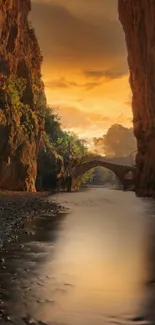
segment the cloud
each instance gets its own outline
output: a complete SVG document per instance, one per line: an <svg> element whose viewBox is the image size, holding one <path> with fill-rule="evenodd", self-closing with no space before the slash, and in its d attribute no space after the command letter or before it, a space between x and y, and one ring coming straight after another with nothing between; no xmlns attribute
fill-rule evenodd
<svg viewBox="0 0 155 325"><path fill-rule="evenodd" d="M62 6L64 6L71 9L72 8L73 10L75 6L75 8L78 13L78 9L88 12L88 3L89 5L89 11L90 13L90 9L93 8L93 13L94 15L95 8L98 13L102 14L103 10L105 14L112 17L112 19L116 19L117 5L117 4L116 0L108 0L108 3L107 0L98 1L97 6L96 3L94 1L90 0L83 0L85 1L75 0L32 0L32 2L45 3L54 4L58 4ZM102 13L101 11L102 8ZM113 16L112 14L113 12Z"/></svg>
<svg viewBox="0 0 155 325"><path fill-rule="evenodd" d="M65 88L78 87L78 84L75 82L71 82L67 81L63 76L62 78L54 80L52 80L48 82L45 83L45 86L48 88Z"/></svg>
<svg viewBox="0 0 155 325"><path fill-rule="evenodd" d="M88 78L97 79L97 80L102 78L111 79L117 79L122 77L127 74L127 71L122 69L123 70L114 70L110 69L112 70L84 70L83 73L86 78Z"/></svg>
<svg viewBox="0 0 155 325"><path fill-rule="evenodd" d="M128 117L122 114L117 118L117 114L116 117L115 117L100 113L96 113L91 111L86 111L83 106L77 103L73 104L75 106L65 103L58 106L60 107L55 107L55 108L57 112L61 117L61 122L64 129L72 131L78 134L83 137L88 137L89 139L92 137L99 137L107 132L107 131L111 125L118 122L122 124L122 125L126 125L127 121L129 125Z"/></svg>
<svg viewBox="0 0 155 325"><path fill-rule="evenodd" d="M45 82L45 86L48 88L54 89L55 88L65 88L67 89L75 87L78 88L82 88L86 90L87 91L94 89L96 87L100 86L102 83L98 81L94 82L90 82L80 83L82 84L73 81L69 81L67 80L63 77L59 78L61 79L50 80L52 81Z"/></svg>
<svg viewBox="0 0 155 325"><path fill-rule="evenodd" d="M125 103L126 105L131 107L132 103L132 101L126 101Z"/></svg>
<svg viewBox="0 0 155 325"><path fill-rule="evenodd" d="M42 70L46 88L46 92L48 100L52 107L60 104L60 115L62 115L62 121L66 128L73 129L90 135L101 135L112 124L117 120L117 114L119 115L122 110L126 115L129 109L125 110L125 101L129 101L126 95L126 84L122 79L114 81L124 76L128 71L126 56L126 49L123 31L121 25L117 20L117 0L103 0L99 1L91 0L32 0L32 12L30 18L35 29L44 58L43 70ZM119 116L119 120L124 120L124 124L128 122L126 117ZM91 92L94 88L103 86L103 87Z"/></svg>
<svg viewBox="0 0 155 325"><path fill-rule="evenodd" d="M102 114L92 112L88 112L83 109L79 108L78 105L72 106L64 104L59 107L58 111L61 117L63 127L70 129L74 128L75 129L82 128L91 130L99 127L101 130L105 125L109 124L108 125L112 124L112 120L109 116L105 116Z"/></svg>
<svg viewBox="0 0 155 325"><path fill-rule="evenodd" d="M76 0L32 0L32 2L45 3L54 4L62 6L70 10L73 14L87 17L87 19L92 20L94 21L96 17L96 22L99 22L102 18L103 16L110 17L111 20L117 20L117 15L118 17L117 10L117 1L115 0L108 0L96 1L88 0L82 1ZM88 12L89 9L89 14Z"/></svg>
<svg viewBox="0 0 155 325"><path fill-rule="evenodd" d="M86 90L88 91L93 89L102 85L102 82L88 82L84 83L82 87Z"/></svg>
<svg viewBox="0 0 155 325"><path fill-rule="evenodd" d="M96 66L102 62L103 65L109 61L111 66L115 64L119 64L119 69L127 69L126 58L125 60L126 51L125 49L123 32L119 23L105 16L102 17L102 24L96 24L95 22L89 21L82 16L77 17L67 8L54 3L42 2L33 2L31 18L36 29L41 47L46 60L51 61L51 65L56 62L60 65L68 66L68 68L73 65L85 68L88 66Z"/></svg>
<svg viewBox="0 0 155 325"><path fill-rule="evenodd" d="M130 106L131 108L132 104L132 95L131 90L129 96L128 94L128 99L125 103L125 105Z"/></svg>

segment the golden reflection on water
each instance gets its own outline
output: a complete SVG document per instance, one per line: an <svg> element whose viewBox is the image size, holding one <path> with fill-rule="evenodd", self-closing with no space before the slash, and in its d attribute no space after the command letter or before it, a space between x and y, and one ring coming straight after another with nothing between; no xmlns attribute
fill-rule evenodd
<svg viewBox="0 0 155 325"><path fill-rule="evenodd" d="M70 213L64 215L53 227L53 219L39 216L30 223L30 231L34 231L34 236L24 238L21 246L17 243L11 247L4 257L6 269L1 268L0 277L1 287L5 290L0 290L6 309L8 314L21 320L22 316L29 315L33 319L41 321L49 325L110 325L114 324L133 325L155 324L155 292L153 283L155 283L155 205L152 201L139 199L133 193L99 188L73 194L60 194L55 197L56 201L64 203L70 209ZM19 320L15 325L24 325Z"/></svg>
<svg viewBox="0 0 155 325"><path fill-rule="evenodd" d="M104 324L105 317L133 317L135 313L139 312L144 303L145 291L143 285L146 279L146 260L147 222L147 216L145 213L145 203L135 197L133 193L122 193L115 191L107 191L100 189L91 191L70 196L63 196L64 200L68 200L67 205L71 207L71 211L64 223L62 223L54 249L54 254L51 261L49 254L45 264L41 267L44 274L50 274L55 277L55 291L51 286L51 293L48 282L47 285L48 298L53 299L57 302L52 309L47 306L41 307L38 316L47 320L51 319L73 325L90 324L90 316L92 322L96 319L93 325Z"/></svg>

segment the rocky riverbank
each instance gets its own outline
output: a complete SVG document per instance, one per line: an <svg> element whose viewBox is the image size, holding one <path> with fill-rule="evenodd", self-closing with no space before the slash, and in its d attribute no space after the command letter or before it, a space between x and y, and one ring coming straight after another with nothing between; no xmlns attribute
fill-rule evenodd
<svg viewBox="0 0 155 325"><path fill-rule="evenodd" d="M62 206L52 202L51 197L52 193L48 192L36 193L12 192L5 191L1 191L0 194L0 250L9 242L17 240L19 235L26 232L24 225L25 225L25 222L31 218L34 218L36 215L41 214L53 216L53 221L58 217L58 213L65 211Z"/></svg>

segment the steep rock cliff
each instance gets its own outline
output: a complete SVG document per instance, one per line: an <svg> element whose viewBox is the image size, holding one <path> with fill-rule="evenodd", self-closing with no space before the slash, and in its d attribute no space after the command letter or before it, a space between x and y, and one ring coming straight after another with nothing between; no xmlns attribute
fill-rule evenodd
<svg viewBox="0 0 155 325"><path fill-rule="evenodd" d="M42 58L36 37L33 29L28 20L28 15L31 8L30 0L0 0L0 91L0 188L15 190L20 190L35 191L35 184L37 172L37 156L41 133L44 127L44 123L42 113L45 103L44 88L41 79L41 66Z"/></svg>
<svg viewBox="0 0 155 325"><path fill-rule="evenodd" d="M139 195L152 195L155 191L155 1L151 0L118 0L119 17L124 29L128 52L128 61L130 72L130 83L133 95L132 105L133 111L134 132L137 139L138 150L137 159L137 175L136 190Z"/></svg>

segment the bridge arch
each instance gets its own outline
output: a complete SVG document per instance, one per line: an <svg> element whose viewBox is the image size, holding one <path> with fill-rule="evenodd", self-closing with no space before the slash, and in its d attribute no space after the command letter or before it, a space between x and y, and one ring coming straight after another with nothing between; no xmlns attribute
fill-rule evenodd
<svg viewBox="0 0 155 325"><path fill-rule="evenodd" d="M102 157L95 157L90 160L77 165L72 169L72 188L74 189L76 185L76 180L81 176L87 172L89 170L96 167L103 167L108 169L114 173L119 180L123 186L124 190L125 189L134 184L135 167L134 166L124 165L119 164L121 163L112 162L112 159L109 159L109 160Z"/></svg>

